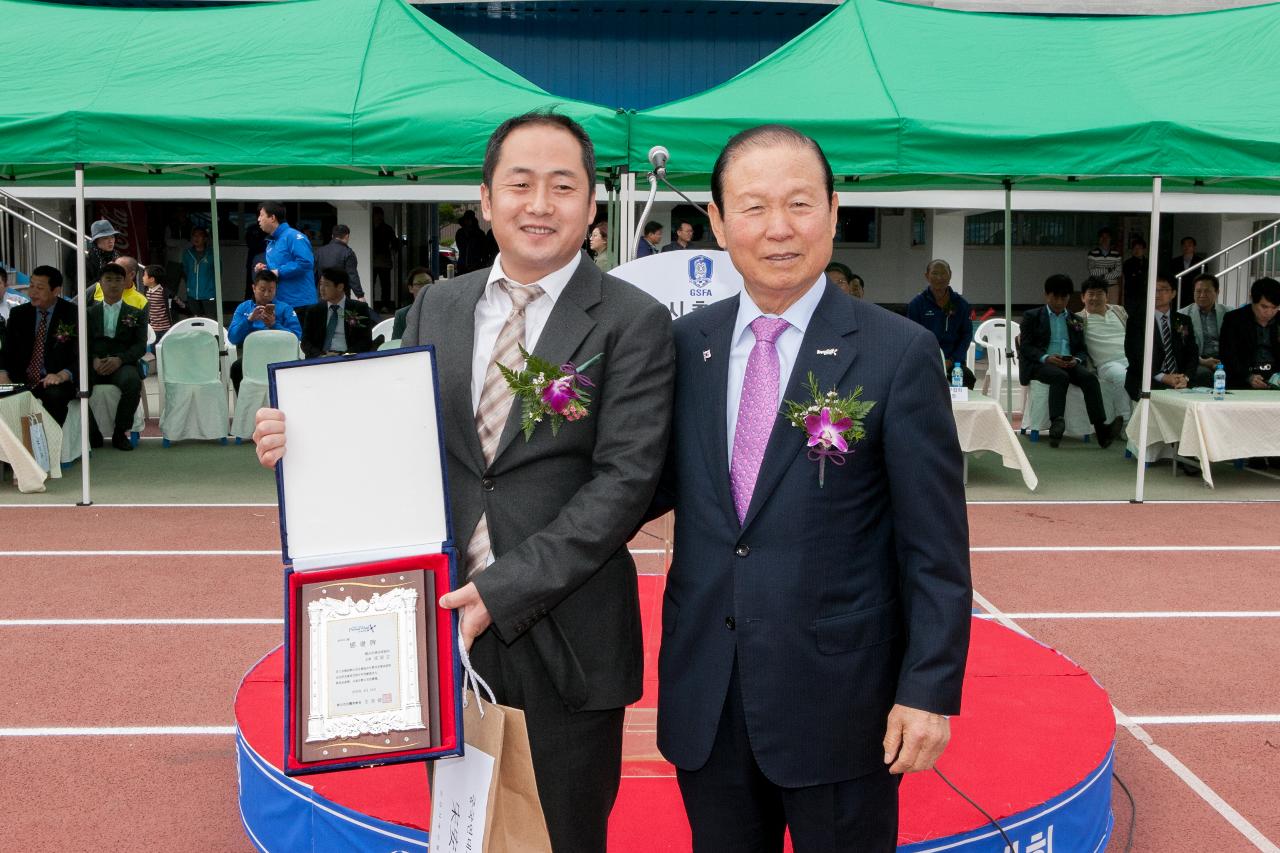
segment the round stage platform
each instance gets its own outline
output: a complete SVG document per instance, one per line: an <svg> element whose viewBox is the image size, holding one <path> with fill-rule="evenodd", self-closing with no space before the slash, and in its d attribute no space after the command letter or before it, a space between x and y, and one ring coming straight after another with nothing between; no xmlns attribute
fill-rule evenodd
<svg viewBox="0 0 1280 853"><path fill-rule="evenodd" d="M961 715L952 719L952 740L939 765L950 780L996 818L1017 846L1011 853L1095 853L1104 849L1112 829L1111 784L1115 722L1107 694L1084 670L1057 652L989 621L975 618ZM424 764L402 764L289 778L281 771L283 726L283 659L279 648L251 668L238 691L235 705L240 809L246 831L257 848L272 853L291 851L419 851L428 849L429 794ZM899 849L903 853L1002 853L1006 846L994 827L931 772L908 776L902 785ZM610 853L689 850L689 835L674 778L657 761L647 761L648 769L633 774L624 763L624 779L610 826Z"/></svg>

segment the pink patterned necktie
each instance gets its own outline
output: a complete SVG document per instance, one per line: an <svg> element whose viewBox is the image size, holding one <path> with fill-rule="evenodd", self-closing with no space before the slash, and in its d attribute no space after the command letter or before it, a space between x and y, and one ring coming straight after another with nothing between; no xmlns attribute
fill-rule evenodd
<svg viewBox="0 0 1280 853"><path fill-rule="evenodd" d="M774 342L790 325L785 319L760 316L749 325L756 338L747 362L735 431L730 474L732 495L740 524L745 519L771 431L777 416L780 375L780 363Z"/></svg>

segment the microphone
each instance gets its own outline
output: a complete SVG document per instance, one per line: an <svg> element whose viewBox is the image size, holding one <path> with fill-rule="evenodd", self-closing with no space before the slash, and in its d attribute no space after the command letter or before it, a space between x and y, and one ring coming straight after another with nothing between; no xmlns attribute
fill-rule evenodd
<svg viewBox="0 0 1280 853"><path fill-rule="evenodd" d="M665 178L665 171L669 156L668 150L663 145L655 145L648 151L648 160L658 177Z"/></svg>

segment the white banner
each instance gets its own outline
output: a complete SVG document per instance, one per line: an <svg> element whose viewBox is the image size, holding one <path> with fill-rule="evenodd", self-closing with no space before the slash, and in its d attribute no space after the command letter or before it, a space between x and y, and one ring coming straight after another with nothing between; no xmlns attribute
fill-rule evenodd
<svg viewBox="0 0 1280 853"><path fill-rule="evenodd" d="M638 287L669 307L673 320L692 311L733 296L742 290L742 277L731 262L728 253L720 250L678 250L648 256L614 268L610 273Z"/></svg>

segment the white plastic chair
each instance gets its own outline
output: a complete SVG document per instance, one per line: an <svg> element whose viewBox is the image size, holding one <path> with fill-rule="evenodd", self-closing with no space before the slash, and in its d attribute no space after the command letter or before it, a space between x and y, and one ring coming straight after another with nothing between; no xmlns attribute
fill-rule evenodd
<svg viewBox="0 0 1280 853"><path fill-rule="evenodd" d="M256 411L268 404L269 394L267 365L274 363L297 360L301 355L299 339L289 331L268 329L251 333L245 339L241 361L243 376L237 396L231 431L238 445L244 439L252 436Z"/></svg>
<svg viewBox="0 0 1280 853"><path fill-rule="evenodd" d="M991 318L980 325L974 337L975 344L984 348L988 358L988 366L983 387L983 393L999 402L1000 406L1005 407L1003 389L1006 383L1018 383L1020 362L1016 347L1013 348L1013 356L1010 360L1005 353L1007 326L1011 326L1015 342L1020 332L1020 326L1016 321L1006 325L1005 318Z"/></svg>
<svg viewBox="0 0 1280 853"><path fill-rule="evenodd" d="M388 318L375 325L372 331L372 339L376 340L381 335L384 339L384 343L392 340L391 336L394 328L394 318Z"/></svg>
<svg viewBox="0 0 1280 853"><path fill-rule="evenodd" d="M162 411L165 404L165 394L162 355L162 350L169 336L175 333L190 330L195 330L207 333L217 340L220 328L215 321L207 318L191 317L182 320L172 326L166 336L158 341L154 348L157 378L159 383L159 404ZM229 360L224 356L221 367L224 383L229 382ZM222 335L220 339L223 350L228 346L226 329L221 329Z"/></svg>
<svg viewBox="0 0 1280 853"><path fill-rule="evenodd" d="M1049 413L1049 385L1039 381L1032 381L1024 397L1020 431L1025 434L1029 433L1032 441L1037 441L1040 432L1048 430L1051 424ZM1069 385L1064 413L1065 435L1081 437L1086 441L1095 429L1089 419L1082 389L1074 385Z"/></svg>
<svg viewBox="0 0 1280 853"><path fill-rule="evenodd" d="M160 424L166 448L173 441L188 439L219 439L225 444L229 418L228 393L218 365L218 339L198 327L169 332L161 342L164 352L161 364L161 386L164 390Z"/></svg>
<svg viewBox="0 0 1280 853"><path fill-rule="evenodd" d="M398 339L385 341L377 347L379 351L401 348L402 344L402 341Z"/></svg>

